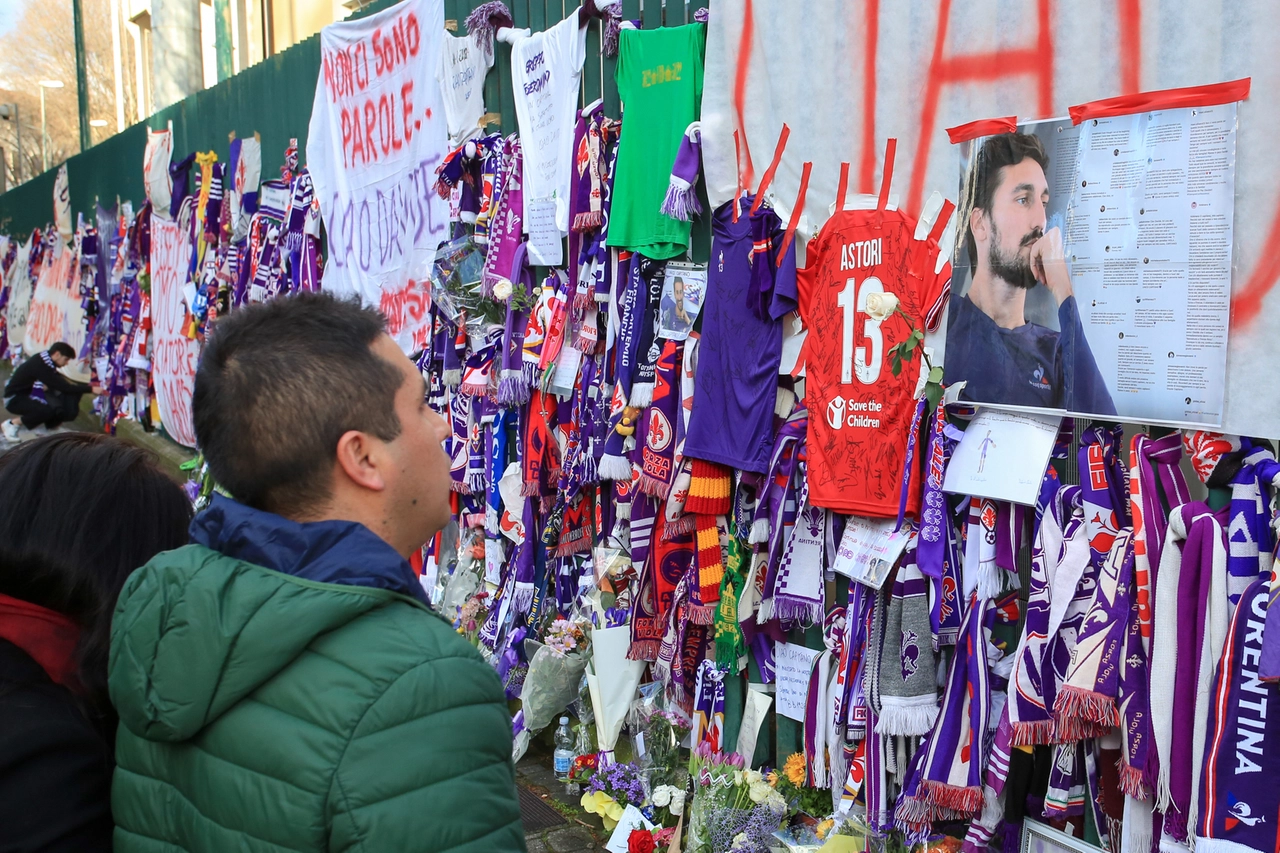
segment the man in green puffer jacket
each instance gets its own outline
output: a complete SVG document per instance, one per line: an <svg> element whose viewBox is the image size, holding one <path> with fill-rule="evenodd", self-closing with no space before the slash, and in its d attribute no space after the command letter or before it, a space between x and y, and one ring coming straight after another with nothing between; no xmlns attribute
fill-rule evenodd
<svg viewBox="0 0 1280 853"><path fill-rule="evenodd" d="M112 803L116 851L219 853L226 851L361 851L376 853L525 851L511 757L511 728L501 684L474 648L433 612L407 558L449 521L449 460L441 447L448 428L425 404L423 378L386 334L379 314L325 295L304 294L240 310L219 321L205 349L196 379L193 409L196 435L216 481L236 498L217 497L191 524L192 544L160 555L129 577L114 615L109 672L110 695L120 714Z"/></svg>

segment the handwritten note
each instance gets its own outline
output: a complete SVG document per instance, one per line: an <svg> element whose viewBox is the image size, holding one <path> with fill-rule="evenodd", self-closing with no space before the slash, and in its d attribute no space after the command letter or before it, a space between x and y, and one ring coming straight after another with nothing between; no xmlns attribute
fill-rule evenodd
<svg viewBox="0 0 1280 853"><path fill-rule="evenodd" d="M764 723L767 712L773 701L772 697L762 689L765 685L752 684L748 690L740 728L736 751L750 763L754 754L760 729Z"/></svg>
<svg viewBox="0 0 1280 853"><path fill-rule="evenodd" d="M848 520L832 568L846 577L877 589L881 587L909 540L910 534L905 530L896 530L896 519L873 519L851 516Z"/></svg>
<svg viewBox="0 0 1280 853"><path fill-rule="evenodd" d="M559 266L562 262L562 236L556 224L556 205L553 198L528 199L525 206L527 219L525 223L529 236L528 252L531 264L547 266Z"/></svg>
<svg viewBox="0 0 1280 853"><path fill-rule="evenodd" d="M804 717L812 660L820 651L789 643L780 643L775 646L776 658L777 714L802 722Z"/></svg>

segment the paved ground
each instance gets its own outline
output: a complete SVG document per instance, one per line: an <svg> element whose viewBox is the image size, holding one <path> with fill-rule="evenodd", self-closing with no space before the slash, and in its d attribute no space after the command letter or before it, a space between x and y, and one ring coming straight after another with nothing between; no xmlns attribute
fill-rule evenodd
<svg viewBox="0 0 1280 853"><path fill-rule="evenodd" d="M535 741L526 755L517 765L517 780L522 789L536 793L542 801L559 812L565 822L556 826L528 831L526 837L529 853L584 853L603 850L608 837L598 817L583 812L580 807L578 794L569 795L553 774L551 754Z"/></svg>

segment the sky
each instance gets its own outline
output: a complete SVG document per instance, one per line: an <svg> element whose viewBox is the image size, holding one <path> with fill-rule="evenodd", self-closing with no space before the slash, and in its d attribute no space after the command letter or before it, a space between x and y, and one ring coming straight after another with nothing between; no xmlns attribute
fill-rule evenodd
<svg viewBox="0 0 1280 853"><path fill-rule="evenodd" d="M16 27L29 0L0 0L0 37L6 35Z"/></svg>

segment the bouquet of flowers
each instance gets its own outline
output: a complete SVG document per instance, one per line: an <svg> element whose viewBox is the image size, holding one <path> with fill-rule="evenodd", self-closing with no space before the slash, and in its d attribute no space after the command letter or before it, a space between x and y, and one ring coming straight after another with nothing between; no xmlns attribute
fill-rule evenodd
<svg viewBox="0 0 1280 853"><path fill-rule="evenodd" d="M641 828L633 830L628 837L628 853L655 853L659 846L669 844L675 832L675 827L670 827L663 829L656 829L652 830Z"/></svg>
<svg viewBox="0 0 1280 853"><path fill-rule="evenodd" d="M640 728L647 758L651 761L650 776L651 784L671 786L681 781L680 745L692 729L689 721L673 711L654 710L642 722Z"/></svg>
<svg viewBox="0 0 1280 853"><path fill-rule="evenodd" d="M455 630L474 645L478 644L479 631L488 615L488 608L486 604L488 593L484 591L480 591L466 600L460 609L454 623Z"/></svg>
<svg viewBox="0 0 1280 853"><path fill-rule="evenodd" d="M673 826L684 813L686 802L686 791L682 788L668 784L661 784L652 788L649 800L649 807L645 811L645 816L653 822L665 826Z"/></svg>
<svg viewBox="0 0 1280 853"><path fill-rule="evenodd" d="M690 824L687 849L691 853L717 853L724 850L733 853L768 853L772 836L787 813L786 801L765 779L761 772L745 769L745 762L740 755L713 752L705 742L695 750L690 763L690 772L694 779L694 798L690 813Z"/></svg>
<svg viewBox="0 0 1280 853"><path fill-rule="evenodd" d="M531 645L538 647L531 656L521 697L526 729L533 733L544 728L577 697L584 672L590 659L588 636L582 624L563 619L555 619L544 633L545 644L527 643L526 650Z"/></svg>
<svg viewBox="0 0 1280 853"><path fill-rule="evenodd" d="M647 796L643 775L639 767L632 763L615 763L602 768L598 767L592 776L587 791L581 799L581 806L587 811L600 816L607 831L612 831L627 805L635 805L638 809L645 801Z"/></svg>
<svg viewBox="0 0 1280 853"><path fill-rule="evenodd" d="M768 782L784 800L787 805L788 813L793 816L802 813L814 818L823 818L831 813L832 803L831 790L811 787L806 784L805 757L800 753L794 753L785 760L782 772L771 772L767 778Z"/></svg>

